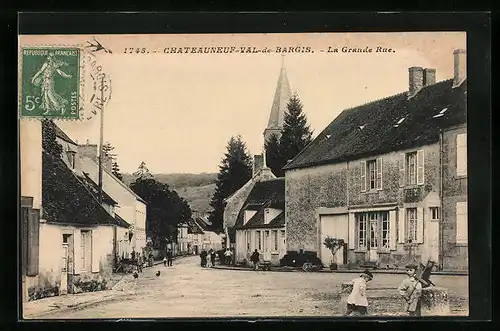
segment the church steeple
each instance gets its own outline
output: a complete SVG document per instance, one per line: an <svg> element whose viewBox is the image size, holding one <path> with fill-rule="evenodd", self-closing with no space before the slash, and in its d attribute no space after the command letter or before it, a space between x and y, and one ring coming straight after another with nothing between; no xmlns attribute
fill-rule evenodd
<svg viewBox="0 0 500 331"><path fill-rule="evenodd" d="M279 137L283 124L286 107L286 105L291 97L292 94L286 71L284 64L284 55L282 55L282 62L281 71L279 76L271 109L268 125L264 132L264 142L267 141L272 134L277 134Z"/></svg>

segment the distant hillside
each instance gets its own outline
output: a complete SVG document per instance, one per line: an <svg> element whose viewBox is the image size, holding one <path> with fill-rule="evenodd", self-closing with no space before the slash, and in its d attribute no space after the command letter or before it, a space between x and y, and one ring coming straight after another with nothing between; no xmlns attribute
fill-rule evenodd
<svg viewBox="0 0 500 331"><path fill-rule="evenodd" d="M154 174L154 177L159 181L167 184L189 203L191 209L204 213L211 210L209 202L215 190L215 182L217 177L217 173L186 174L174 173L172 174ZM133 175L129 174L123 174L123 180L125 184L129 185L134 179Z"/></svg>

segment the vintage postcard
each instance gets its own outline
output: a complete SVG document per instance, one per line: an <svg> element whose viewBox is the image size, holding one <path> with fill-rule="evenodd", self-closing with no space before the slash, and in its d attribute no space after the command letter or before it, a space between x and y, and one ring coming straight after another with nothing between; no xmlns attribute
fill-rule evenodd
<svg viewBox="0 0 500 331"><path fill-rule="evenodd" d="M19 35L19 115L20 132L22 308L23 319L231 318L407 316L469 316L468 270L467 119L467 53L465 32L373 33L109 35Z"/></svg>

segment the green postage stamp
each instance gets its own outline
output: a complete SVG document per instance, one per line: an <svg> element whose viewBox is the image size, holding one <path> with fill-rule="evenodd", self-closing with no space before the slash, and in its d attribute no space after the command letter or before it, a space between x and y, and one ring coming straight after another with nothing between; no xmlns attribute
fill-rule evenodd
<svg viewBox="0 0 500 331"><path fill-rule="evenodd" d="M22 48L21 53L21 68L20 113L20 117L74 119L79 119L80 99L80 48L32 47L34 48Z"/></svg>

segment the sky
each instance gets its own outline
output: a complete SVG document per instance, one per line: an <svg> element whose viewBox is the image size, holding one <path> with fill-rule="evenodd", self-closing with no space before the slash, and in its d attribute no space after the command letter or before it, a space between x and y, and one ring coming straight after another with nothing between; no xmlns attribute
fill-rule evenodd
<svg viewBox="0 0 500 331"><path fill-rule="evenodd" d="M111 80L111 98L104 108L104 141L110 142L115 148L118 163L122 172L132 173L143 160L152 173L188 173L217 172L227 143L231 136L241 135L251 154L260 154L263 148L263 132L267 125L279 74L283 61L293 93L297 93L303 105L309 123L316 136L344 109L406 91L408 87L408 68L414 66L436 69L437 81L453 78L453 49L466 48L466 35L462 32L427 32L423 33L328 33L304 34L183 35L20 36L20 45L81 45L94 37L113 53L96 52L96 59ZM99 143L100 116L94 116L91 120L55 122L77 143ZM269 48L273 52L220 54L178 53L165 53L165 47L194 47L215 46ZM311 52L287 53L283 57L275 49L297 45L300 51L310 47ZM371 53L342 53L342 47L355 48L373 48ZM128 53L129 48L145 48L146 53ZM391 48L393 52L375 52L377 46ZM91 80L86 69L84 76L88 92ZM88 107L91 93L86 93L85 107ZM327 53L328 48L338 48L339 53Z"/></svg>

